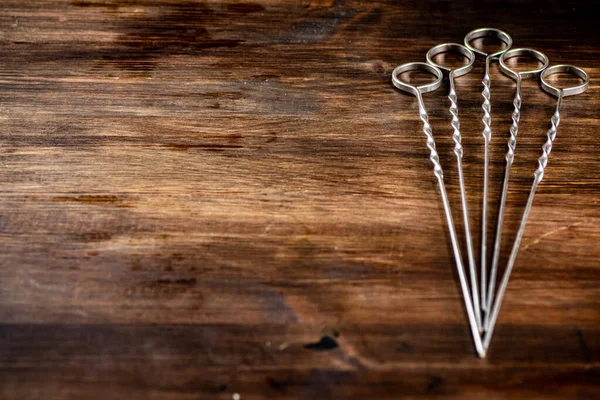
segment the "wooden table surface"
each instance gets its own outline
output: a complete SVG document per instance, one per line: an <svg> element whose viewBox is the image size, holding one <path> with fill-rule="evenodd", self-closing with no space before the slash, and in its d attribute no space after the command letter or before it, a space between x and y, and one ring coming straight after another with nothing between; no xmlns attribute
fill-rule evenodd
<svg viewBox="0 0 600 400"><path fill-rule="evenodd" d="M600 394L600 261L599 86L597 14L591 2L529 1L519 5L488 2L404 2L316 1L241 3L142 0L2 1L0 5L0 393L2 399L392 399L401 397L588 399ZM436 181L433 175L414 98L391 87L391 70L400 63L423 60L427 49L442 42L460 42L468 31L487 25L509 31L517 47L532 47L547 53L552 63L573 63L587 70L593 80L587 93L565 99L561 123L544 180L537 194L487 360L475 357ZM523 110L509 196L501 265L506 261L556 101L533 80L523 82ZM483 143L481 101L483 62L477 61L472 72L457 81L465 156L465 176L477 254L480 240ZM492 65L492 107L490 248L503 172L514 82ZM464 244L447 100L447 82L439 90L425 96L460 237Z"/></svg>

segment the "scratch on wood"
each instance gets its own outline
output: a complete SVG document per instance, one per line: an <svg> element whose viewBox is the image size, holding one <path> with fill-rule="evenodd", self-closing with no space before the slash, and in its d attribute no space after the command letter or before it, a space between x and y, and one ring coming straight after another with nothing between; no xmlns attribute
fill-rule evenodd
<svg viewBox="0 0 600 400"><path fill-rule="evenodd" d="M531 242L529 243L521 249L521 251L525 251L526 250L530 247L535 245L545 238L554 234L561 231L569 229L572 227L583 224L581 223L583 222L578 222L573 224L557 228L549 232L543 234L538 237Z"/></svg>

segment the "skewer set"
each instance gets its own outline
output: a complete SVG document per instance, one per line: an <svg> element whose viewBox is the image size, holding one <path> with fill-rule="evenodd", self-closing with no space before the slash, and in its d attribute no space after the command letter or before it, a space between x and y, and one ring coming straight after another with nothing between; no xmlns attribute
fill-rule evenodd
<svg viewBox="0 0 600 400"><path fill-rule="evenodd" d="M542 180L560 120L560 110L563 98L585 92L589 84L589 75L580 68L570 65L558 65L550 67L548 58L537 50L525 48L512 49L512 38L506 33L494 28L484 28L469 32L464 39L464 44L446 43L434 47L426 53L426 62L413 62L398 66L392 73L392 82L395 87L416 96L434 174L437 179L447 222L457 270L474 344L478 355L483 358L488 350L511 273L513 268L537 187ZM530 78L540 79L542 89L557 98L556 111L550 120L551 126L547 133L547 141L542 147L542 154L538 160L538 167L534 174L531 190L512 249L501 281L496 292L496 284L510 171L515 155L522 101L521 92L521 81ZM472 240L462 163L463 151L458 112L458 101L454 79L471 71L477 57L485 59L485 71L482 83L483 108L484 169L481 235L482 239L479 275ZM491 94L490 63L498 61L502 72L513 79L516 85L513 103L514 109L507 143L506 164L496 228L491 268L488 272L487 237L488 181L489 147L492 135L490 98ZM438 155L432 130L422 95L439 88L446 74L449 80L449 93L452 134L458 174L468 263L468 275L465 268L443 177L443 170ZM447 52L455 52L467 58L467 64L457 69L451 69L433 62L435 55ZM577 86L562 88L555 87L546 80L549 76L558 73L568 73L580 78L583 82ZM505 61L515 57L530 57L543 64L537 69L517 72L508 66ZM504 43L503 50L489 54L475 48L472 41L484 37L493 37ZM403 73L416 70L427 72L436 77L434 81L425 85L417 86L401 79Z"/></svg>

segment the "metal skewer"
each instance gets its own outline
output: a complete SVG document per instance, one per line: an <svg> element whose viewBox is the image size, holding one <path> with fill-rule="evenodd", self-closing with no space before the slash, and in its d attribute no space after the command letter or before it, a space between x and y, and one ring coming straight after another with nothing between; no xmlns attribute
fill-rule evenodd
<svg viewBox="0 0 600 400"><path fill-rule="evenodd" d="M505 157L506 163L504 178L498 216L492 263L490 274L487 303L488 310L491 310L494 294L500 251L503 224L509 180L511 166L514 160L514 154L518 132L518 126L520 117L521 101L521 80L529 78L537 78L543 70L547 67L549 62L547 57L542 53L536 50L530 49L513 49L503 53L499 60L501 71L516 81L516 87L514 101L513 99L514 110L512 114L512 124L509 130L510 136L508 140L508 150ZM534 58L543 64L541 67L533 70L518 72L511 69L505 64L505 60L515 57L520 57L527 56ZM485 319L484 329L488 331L490 322L490 313L488 312Z"/></svg>
<svg viewBox="0 0 600 400"><path fill-rule="evenodd" d="M589 84L589 77L587 73L580 68L570 65L558 65L546 69L541 75L541 82L543 90L557 97L556 109L554 114L551 119L551 127L547 132L547 141L542 147L542 154L538 160L538 167L534 174L534 178L529 197L522 217L521 222L500 287L498 293L493 309L489 327L484 340L484 349L488 349L511 272L513 268L529 214L534 198L538 184L542 181L543 176L557 131L560 120L560 110L563 98L585 92ZM583 83L577 86L566 88L557 88L549 84L546 80L547 77L556 73L570 73L583 79Z"/></svg>
<svg viewBox="0 0 600 400"><path fill-rule="evenodd" d="M474 53L466 47L462 45L453 43L445 43L432 48L427 52L426 57L428 63L448 73L450 85L450 90L448 96L450 103L450 112L452 116L451 125L453 129L453 139L455 143L454 152L456 158L459 180L466 244L469 263L470 279L474 310L478 329L481 333L482 328L479 299L476 266L469 221L467 198L462 165L463 149L461 142L460 123L458 116L458 109L454 78L464 75L472 70L475 59ZM453 70L443 66L434 62L433 59L436 55L447 52L456 52L465 56L468 60L467 64L459 68Z"/></svg>
<svg viewBox="0 0 600 400"><path fill-rule="evenodd" d="M481 242L480 278L481 298L481 308L487 315L487 297L486 293L487 285L487 217L489 162L489 144L491 140L492 133L491 128L491 108L490 97L491 99L490 87L491 83L489 75L489 70L491 62L498 59L504 53L509 50L512 45L512 38L506 33L500 30L492 28L482 28L471 31L467 34L464 39L466 47L479 56L485 59L485 65L484 76L482 81L483 87L482 96L484 100L482 104L482 108L484 113L482 120L484 127L482 134L484 141L484 173L483 194L482 217ZM494 53L489 54L477 49L470 44L472 41L484 37L493 37L501 40L507 47Z"/></svg>
<svg viewBox="0 0 600 400"><path fill-rule="evenodd" d="M453 249L456 265L472 335L476 350L480 357L485 357L485 353L476 320L463 265L450 207L443 179L443 171L439 159L432 130L428 120L428 115L423 101L422 94L436 90L441 84L443 77L442 71L436 67L425 63L417 62L413 62L396 67L392 74L392 81L394 86L401 90L412 94L418 98L419 114L423 124L423 131L427 139L427 146L430 151L430 159L433 164L433 171L438 181L439 186ZM433 82L425 85L418 86L414 86L401 80L400 76L403 72L421 70L435 75L437 79Z"/></svg>

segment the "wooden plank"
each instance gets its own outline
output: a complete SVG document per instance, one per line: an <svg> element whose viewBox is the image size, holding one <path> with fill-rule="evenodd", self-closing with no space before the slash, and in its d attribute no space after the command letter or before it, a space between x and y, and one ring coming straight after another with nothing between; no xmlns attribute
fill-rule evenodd
<svg viewBox="0 0 600 400"><path fill-rule="evenodd" d="M0 398L231 398L235 392L243 399L449 397L591 398L597 396L600 325L600 177L598 173L598 41L591 3L424 3L304 1L259 3L133 0L5 1L0 4L0 124ZM547 53L552 63L572 63L585 69L592 78L588 93L566 99L551 160L533 207L488 359L476 360L471 343L443 213L413 97L398 92L390 83L391 70L400 63L422 60L427 49L444 41L461 42L466 31L490 25L510 32L517 47L532 47ZM526 81L515 163L512 170L501 265L506 262L555 102L535 81ZM482 62L476 62L473 72L457 80L467 189L475 243L479 243L483 151L481 100ZM514 83L492 65L491 217L495 215L503 171ZM448 84L425 96L460 236L462 232L447 99ZM495 232L490 219L488 237Z"/></svg>

